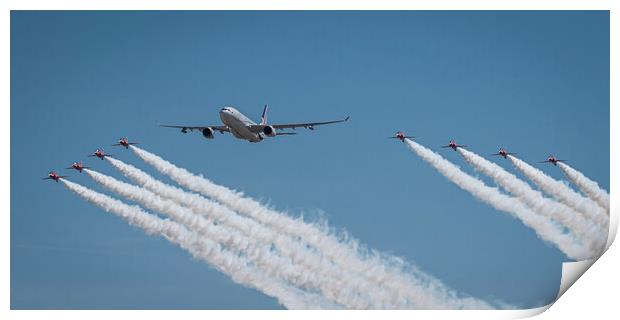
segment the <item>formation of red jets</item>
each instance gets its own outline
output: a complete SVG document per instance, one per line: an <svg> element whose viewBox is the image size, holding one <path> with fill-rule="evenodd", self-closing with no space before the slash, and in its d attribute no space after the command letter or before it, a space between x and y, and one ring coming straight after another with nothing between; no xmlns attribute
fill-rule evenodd
<svg viewBox="0 0 620 320"><path fill-rule="evenodd" d="M96 149L96 150L93 154L87 155L90 157L97 157L103 160L107 156L114 156L105 152L102 147L101 149ZM75 170L81 173L84 169L91 168L83 165L81 161L79 162L74 162L71 166L66 168L67 169ZM122 146L127 148L131 145L138 144L137 142L129 142L127 138L120 138L117 143L111 146ZM48 180L53 180L57 182L62 178L69 177L67 176L58 175L55 171L51 171L48 176L41 179Z"/></svg>
<svg viewBox="0 0 620 320"><path fill-rule="evenodd" d="M401 131L397 131L395 135L387 138L392 139L397 139L403 142L407 139L412 139L416 137L410 136ZM120 138L117 143L116 143L111 146L121 146L128 149L130 145L138 144L138 142L129 142L128 138ZM102 160L107 156L113 156L109 154L106 154L103 148L96 150L93 154L87 155L90 157L97 157ZM458 148L467 147L466 145L459 145L455 140L451 140L447 145L440 146L443 148L452 148L455 152ZM74 162L71 166L65 169L74 169L81 173L84 169L89 167L83 165L82 162ZM53 180L57 182L62 178L68 177L59 175L55 171L51 171L45 179ZM541 161L541 163L551 163L556 166L558 162L565 162L566 160L557 159L555 156L551 155L545 161ZM496 156L500 156L505 158L509 155L515 155L516 153L509 152L503 148L500 148L499 152L491 155Z"/></svg>
<svg viewBox="0 0 620 320"><path fill-rule="evenodd" d="M468 147L465 145L459 145L455 140L451 140L447 145L440 146L443 148L452 148L455 152L459 148ZM392 139L398 139L404 142L406 138L414 138L413 136L409 136L405 135L405 133L401 131L397 131L394 136L387 138ZM493 156L500 156L506 159L508 155L516 155L516 153L512 153L501 147L498 153L490 154ZM564 162L567 160L560 160L555 158L557 157L551 155L544 161L539 162L542 163L551 163L556 166L558 162Z"/></svg>

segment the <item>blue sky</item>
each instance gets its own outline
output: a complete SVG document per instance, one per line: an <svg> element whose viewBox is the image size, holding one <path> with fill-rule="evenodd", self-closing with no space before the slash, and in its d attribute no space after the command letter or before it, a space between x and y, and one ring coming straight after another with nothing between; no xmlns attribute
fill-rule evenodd
<svg viewBox="0 0 620 320"><path fill-rule="evenodd" d="M39 181L50 169L60 170L78 159L102 172L120 177L106 162L84 156L102 145L121 159L155 173L130 152L108 146L124 135L168 160L293 213L327 218L333 227L348 232L372 248L401 256L460 292L524 307L538 306L554 300L565 256L509 215L493 209L460 190L398 142L384 138L402 129L470 172L474 172L454 151L437 148L453 137L481 155L494 153L501 145L529 162L540 161L553 152L609 190L609 12L59 12L13 12L11 19L11 309L279 309L275 300L241 286L161 238L150 236L74 196L60 184ZM182 135L176 130L157 127L157 123L219 124L218 109L231 104L257 121L265 103L269 104L271 122L323 121L351 115L350 122L252 144L219 133L214 140L205 140L197 133ZM73 181L102 190L85 176L65 170ZM563 179L559 168L538 164L547 174ZM515 173L507 160L493 160Z"/></svg>

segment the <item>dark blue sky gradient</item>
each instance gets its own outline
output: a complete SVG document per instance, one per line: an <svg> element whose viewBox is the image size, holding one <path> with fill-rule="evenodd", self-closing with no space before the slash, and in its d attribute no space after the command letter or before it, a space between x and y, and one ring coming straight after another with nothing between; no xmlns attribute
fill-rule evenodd
<svg viewBox="0 0 620 320"><path fill-rule="evenodd" d="M120 177L105 161L84 157L101 145L122 159L155 173L129 151L107 147L122 135L141 142L143 147L179 165L288 211L314 219L325 216L333 227L348 232L372 248L401 256L460 292L529 308L551 302L558 289L564 255L506 213L498 212L456 187L398 142L385 138L402 129L472 173L455 151L437 148L452 138L485 156L503 146L529 162L540 161L553 152L609 190L609 12L64 12L11 12L11 308L16 309L255 309L279 307L275 301L254 290L244 288L161 238L150 236L76 197L59 184L38 180L53 168L71 176L71 180L102 190L85 176L61 169L80 159L102 172ZM207 125L219 123L218 108L229 103L258 121L264 103L269 103L271 122L323 121L350 115L350 122L252 144L221 134L209 142L196 133L184 135L175 130L157 127L159 123ZM564 178L557 167L535 164L553 177ZM514 172L507 160L496 158L496 162Z"/></svg>

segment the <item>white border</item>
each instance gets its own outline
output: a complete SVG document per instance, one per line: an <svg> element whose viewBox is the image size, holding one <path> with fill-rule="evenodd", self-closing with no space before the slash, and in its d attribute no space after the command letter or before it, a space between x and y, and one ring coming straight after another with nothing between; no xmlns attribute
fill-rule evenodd
<svg viewBox="0 0 620 320"><path fill-rule="evenodd" d="M353 2L345 0L302 0L285 2L280 0L264 0L260 1L246 0L212 0L208 1L188 0L167 1L163 0L95 0L91 1L69 0L50 1L40 0L25 0L17 1L13 0L8 7L14 10L62 10L66 9L79 10L171 10L306 10L585 10L608 10L612 8L614 1L594 0L590 1L566 0L561 4L551 0L523 0L519 1L509 0L504 1L478 0L469 1L451 0L422 1L384 0L358 0Z"/></svg>
<svg viewBox="0 0 620 320"><path fill-rule="evenodd" d="M199 10L344 10L556 10L611 10L610 39L611 43L610 64L611 111L610 116L610 146L619 146L620 129L615 125L619 117L617 92L612 89L618 88L618 32L620 25L618 18L618 1L555 1L551 0L463 1L407 1L391 0L377 1L361 0L357 1L335 0L302 0L286 2L275 0L252 1L248 0L210 1L187 0L171 1L126 0L90 1L62 0L55 1L24 0L20 1L2 1L2 55L6 70L10 70L10 10ZM203 319L207 316L228 319L274 319L292 316L303 319L314 319L318 317L340 317L344 315L360 318L383 317L409 319L413 316L422 319L440 318L445 319L488 319L529 317L545 311L546 307L528 310L496 311L343 311L302 311L10 311L10 251L10 171L5 170L2 187L3 218L1 238L4 261L1 265L0 276L4 289L0 293L2 304L0 319L25 319L45 317L51 319L98 319L141 317L166 319L172 316L190 319ZM616 306L618 275L620 268L620 255L614 246L592 267L593 271L587 272L542 318L561 319L596 315L605 316L617 313ZM0 142L0 150L8 150L1 159L3 168L10 168L10 74L8 71L2 79L2 96L6 98L1 119L4 138ZM612 209L611 230L608 245L615 238L618 220L618 199L612 195ZM610 167L611 190L616 190L619 175L614 165ZM610 148L611 165L619 163L618 148ZM563 271L574 270L574 266L564 266ZM578 266L575 272L583 271L583 266Z"/></svg>

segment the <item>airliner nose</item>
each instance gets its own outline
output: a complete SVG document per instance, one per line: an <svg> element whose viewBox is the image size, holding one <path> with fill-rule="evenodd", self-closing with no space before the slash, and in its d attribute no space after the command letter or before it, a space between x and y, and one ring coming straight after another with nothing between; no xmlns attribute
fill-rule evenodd
<svg viewBox="0 0 620 320"><path fill-rule="evenodd" d="M219 113L220 118L222 121L223 123L225 120L226 117L227 119L229 112L230 112L228 108L225 107L221 109Z"/></svg>

